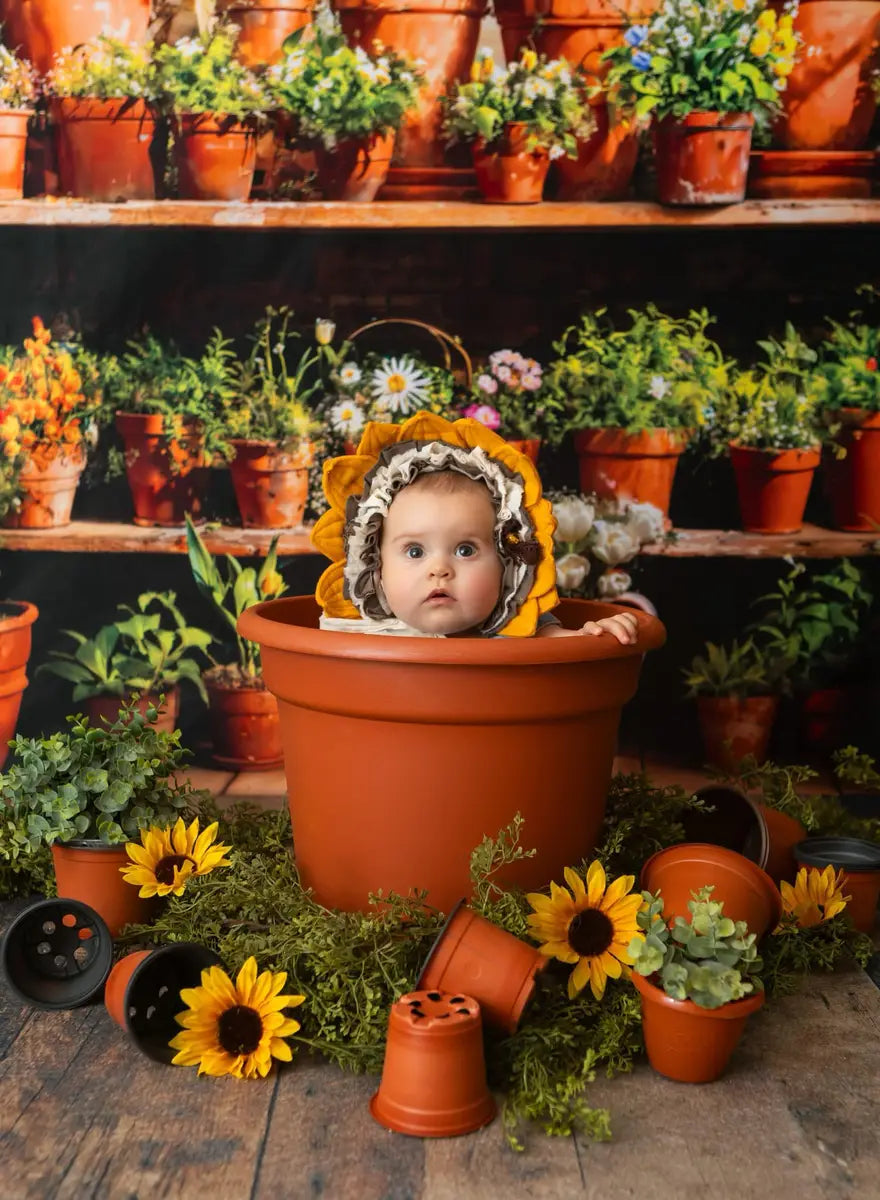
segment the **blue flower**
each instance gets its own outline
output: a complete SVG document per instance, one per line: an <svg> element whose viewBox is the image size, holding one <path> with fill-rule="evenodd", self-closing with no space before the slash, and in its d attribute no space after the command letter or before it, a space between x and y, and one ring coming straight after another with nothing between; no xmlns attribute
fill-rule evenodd
<svg viewBox="0 0 880 1200"><path fill-rule="evenodd" d="M630 47L635 48L642 44L648 35L648 26L640 25L642 26L633 26L629 28L624 36L625 43Z"/></svg>
<svg viewBox="0 0 880 1200"><path fill-rule="evenodd" d="M636 51L632 56L632 65L639 70L647 70L651 65L652 61L652 57L649 53L642 51Z"/></svg>

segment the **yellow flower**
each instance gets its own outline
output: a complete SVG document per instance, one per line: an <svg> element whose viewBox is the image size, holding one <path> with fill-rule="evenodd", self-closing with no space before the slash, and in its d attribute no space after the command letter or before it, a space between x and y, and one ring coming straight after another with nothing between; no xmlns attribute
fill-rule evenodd
<svg viewBox="0 0 880 1200"><path fill-rule="evenodd" d="M775 75L779 77L786 77L790 75L794 67L794 63L793 59L788 58L778 60L773 64L772 69Z"/></svg>
<svg viewBox="0 0 880 1200"><path fill-rule="evenodd" d="M258 975L256 959L252 956L243 965L234 983L220 966L212 966L201 973L201 986L182 989L179 996L188 1009L175 1017L184 1030L168 1043L177 1053L172 1061L175 1065L198 1066L198 1073L213 1076L232 1075L237 1078L266 1077L271 1067L273 1058L290 1062L293 1053L284 1039L300 1030L299 1021L283 1016L283 1009L302 1004L305 996L280 994L287 980L286 972L273 973L267 970Z"/></svg>
<svg viewBox="0 0 880 1200"><path fill-rule="evenodd" d="M172 829L155 827L141 831L141 846L134 842L125 844L131 862L120 868L125 881L140 888L140 897L165 896L169 894L182 895L187 881L192 877L209 873L218 866L228 865L227 855L231 848L222 844L214 845L218 829L216 821L199 834L199 823L196 818L187 829L180 817Z"/></svg>
<svg viewBox="0 0 880 1200"><path fill-rule="evenodd" d="M835 873L833 866L829 865L822 870L816 867L801 868L798 872L794 886L785 881L780 884L784 913L795 917L799 926L806 929L830 919L843 911L851 897L843 895L843 889L846 877L842 870Z"/></svg>
<svg viewBox="0 0 880 1200"><path fill-rule="evenodd" d="M284 582L282 577L278 571L274 570L269 570L265 574L260 584L260 591L265 596L275 597L280 594L284 587Z"/></svg>
<svg viewBox="0 0 880 1200"><path fill-rule="evenodd" d="M483 78L490 78L495 68L494 59L490 53L482 59L481 65Z"/></svg>
<svg viewBox="0 0 880 1200"><path fill-rule="evenodd" d="M793 29L793 17L789 13L784 13L779 19L777 29L779 34L781 32L790 33Z"/></svg>
<svg viewBox="0 0 880 1200"><path fill-rule="evenodd" d="M753 39L749 47L751 53L756 57L763 57L767 54L771 47L771 35L765 30L760 30Z"/></svg>
<svg viewBox="0 0 880 1200"><path fill-rule="evenodd" d="M522 51L521 60L521 64L524 69L528 71L534 70L537 64L537 54L532 49L526 49Z"/></svg>
<svg viewBox="0 0 880 1200"><path fill-rule="evenodd" d="M634 938L641 936L636 919L643 902L641 893L632 893L635 876L622 876L606 887L606 872L597 860L586 871L586 886L574 869L565 868L564 875L571 891L552 883L550 897L535 892L526 896L534 911L528 918L532 937L545 943L539 947L542 954L575 965L568 982L568 997L573 998L588 982L596 999L603 998L607 978L620 978L631 962L628 947Z"/></svg>
<svg viewBox="0 0 880 1200"><path fill-rule="evenodd" d="M481 76L480 64L476 61L472 63L470 70L470 80L473 82L478 82Z"/></svg>
<svg viewBox="0 0 880 1200"><path fill-rule="evenodd" d="M771 9L765 9L758 17L756 23L757 28L761 30L772 31L776 28L776 13Z"/></svg>
<svg viewBox="0 0 880 1200"><path fill-rule="evenodd" d="M336 327L335 322L325 318L321 318L315 321L315 338L318 344L322 346L330 345L335 335Z"/></svg>

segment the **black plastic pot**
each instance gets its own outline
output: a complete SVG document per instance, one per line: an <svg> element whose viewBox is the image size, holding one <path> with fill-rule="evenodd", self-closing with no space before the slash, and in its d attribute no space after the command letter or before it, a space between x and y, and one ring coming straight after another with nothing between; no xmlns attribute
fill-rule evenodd
<svg viewBox="0 0 880 1200"><path fill-rule="evenodd" d="M812 837L798 843L794 849L795 856L801 864L823 868L829 864L838 869L843 868L847 873L880 870L880 845L866 840L852 837Z"/></svg>
<svg viewBox="0 0 880 1200"><path fill-rule="evenodd" d="M682 818L686 841L718 845L736 851L754 862L763 869L766 865L769 852L769 841L767 827L759 807L742 791L735 787L720 785L708 785L698 789L694 794L713 807L710 813L687 808Z"/></svg>
<svg viewBox="0 0 880 1200"><path fill-rule="evenodd" d="M111 968L113 948L112 938L104 921L92 908L82 902L70 899L50 899L38 902L21 913L9 927L0 946L0 969L10 989L18 998L35 1007L53 1010L71 1009L87 1003L101 995Z"/></svg>

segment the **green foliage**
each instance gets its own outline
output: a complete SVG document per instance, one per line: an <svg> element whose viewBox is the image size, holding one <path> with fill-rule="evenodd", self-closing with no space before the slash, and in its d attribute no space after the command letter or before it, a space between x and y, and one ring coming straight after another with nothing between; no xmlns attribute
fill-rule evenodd
<svg viewBox="0 0 880 1200"><path fill-rule="evenodd" d="M793 916L785 915L780 924L762 943L762 978L768 997L791 994L797 991L808 974L831 971L854 960L864 968L874 951L872 939L867 935L854 930L845 911L814 926L801 928Z"/></svg>
<svg viewBox="0 0 880 1200"><path fill-rule="evenodd" d="M798 785L817 777L817 772L811 767L799 765L781 766L771 762L757 763L753 755L748 755L740 763L734 780L746 791L759 790L764 804L788 815L801 822L808 831L816 831L817 823L814 810L815 798L800 791Z"/></svg>
<svg viewBox="0 0 880 1200"><path fill-rule="evenodd" d="M34 69L28 61L20 58L4 45L0 45L0 110L19 110L30 109L35 106L39 92L38 78Z"/></svg>
<svg viewBox="0 0 880 1200"><path fill-rule="evenodd" d="M140 99L150 101L156 99L159 93L157 71L148 45L128 43L114 37L100 35L57 55L46 80L47 90L56 97L95 97L102 100L125 98L131 101Z"/></svg>
<svg viewBox="0 0 880 1200"><path fill-rule="evenodd" d="M727 647L706 642L705 652L694 656L689 667L683 669L684 680L688 687L687 695L692 698L698 695L741 698L766 694L772 690L772 665L768 670L768 663L750 637L744 641L735 640Z"/></svg>
<svg viewBox="0 0 880 1200"><path fill-rule="evenodd" d="M880 774L877 770L873 758L851 744L833 753L834 773L838 781L843 784L866 790L880 790Z"/></svg>
<svg viewBox="0 0 880 1200"><path fill-rule="evenodd" d="M822 377L821 404L831 417L843 408L853 408L875 413L880 411L880 324L866 315L862 309L850 312L847 322L829 321L830 332L819 348ZM878 291L870 285L863 285L858 291L876 303Z"/></svg>
<svg viewBox="0 0 880 1200"><path fill-rule="evenodd" d="M239 62L236 53L236 37L231 29L217 25L213 32L160 45L154 55L163 107L178 114L212 114L242 121L264 113L272 106L263 81Z"/></svg>
<svg viewBox="0 0 880 1200"><path fill-rule="evenodd" d="M668 846L685 840L684 818L689 810L705 812L708 804L678 785L654 786L645 773L615 774L610 785L606 805L606 811L595 855L602 863L609 877L630 874L638 876L644 862L654 853Z"/></svg>
<svg viewBox="0 0 880 1200"><path fill-rule="evenodd" d="M55 871L49 846L40 846L35 850L13 856L12 849L16 824L0 811L0 901L36 895L50 897L56 895Z"/></svg>
<svg viewBox="0 0 880 1200"><path fill-rule="evenodd" d="M213 639L207 631L188 626L176 603L176 593L145 592L137 597L137 608L121 603L117 607L126 617L100 628L94 638L88 638L75 630L61 630L77 644L74 653L50 649L50 660L41 664L36 671L52 674L74 684L72 699L74 703L99 695L122 696L133 692L152 693L173 687L185 679L194 684L205 703L207 698L195 652L204 652Z"/></svg>
<svg viewBox="0 0 880 1200"><path fill-rule="evenodd" d="M756 934L749 933L745 922L732 920L723 915L723 903L711 901L712 885L693 892L688 905L690 920L676 916L671 930L664 917L662 898L643 891L647 907L638 912L637 921L643 936L632 939L629 948L634 970L643 976L659 976L658 985L674 1000L690 1000L702 1008L715 1009L746 996L762 985L755 975L763 966L756 949Z"/></svg>

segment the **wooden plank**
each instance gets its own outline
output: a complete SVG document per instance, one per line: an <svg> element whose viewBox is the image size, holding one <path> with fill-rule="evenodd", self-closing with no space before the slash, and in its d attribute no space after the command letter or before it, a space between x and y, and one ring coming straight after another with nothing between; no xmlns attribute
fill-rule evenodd
<svg viewBox="0 0 880 1200"><path fill-rule="evenodd" d="M223 794L224 804L238 799L275 798L278 806L285 800L287 792L286 776L283 768L272 771L247 771L239 772L228 785Z"/></svg>
<svg viewBox="0 0 880 1200"><path fill-rule="evenodd" d="M748 533L738 530L706 530L674 529L668 539L644 546L640 552L645 555L671 557L723 557L774 558L787 556L825 558L874 555L880 552L880 539L877 531L851 533L805 524L799 533L781 535Z"/></svg>
<svg viewBox="0 0 880 1200"><path fill-rule="evenodd" d="M0 202L0 226L113 227L311 231L353 229L382 231L404 229L518 231L612 229L778 228L788 226L880 224L880 201L867 199L749 200L741 204L695 209L664 207L649 201L604 202L550 202L527 206L485 204L479 201L376 201L368 204L324 201L227 203L198 201L134 201L116 204L93 203L69 198L48 197Z"/></svg>
<svg viewBox="0 0 880 1200"><path fill-rule="evenodd" d="M13 550L89 553L96 552L121 553L186 553L186 537L184 527L142 527L127 522L91 521L73 521L70 525L51 529L0 529L0 549ZM286 556L315 553L310 541L308 528L300 527L283 530L246 529L228 526L208 527L199 530L209 552L231 554L244 557L265 555L273 537L280 532L279 553Z"/></svg>

